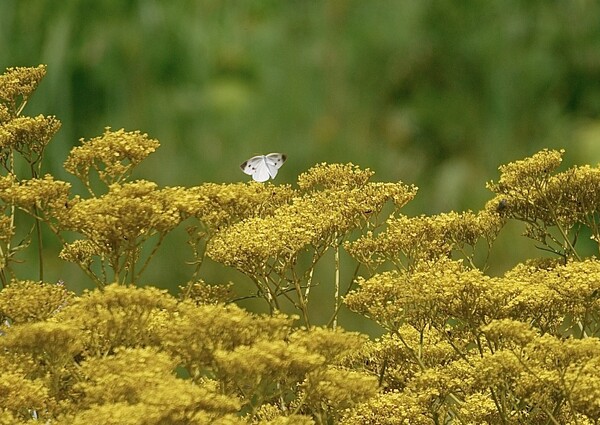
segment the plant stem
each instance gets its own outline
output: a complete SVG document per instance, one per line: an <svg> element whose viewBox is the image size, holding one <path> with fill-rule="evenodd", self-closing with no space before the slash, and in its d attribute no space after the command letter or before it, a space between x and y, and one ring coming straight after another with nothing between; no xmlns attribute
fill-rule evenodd
<svg viewBox="0 0 600 425"><path fill-rule="evenodd" d="M338 310L337 306L340 305L340 262L339 243L336 247L335 252L335 289L334 300L335 298L336 313L334 316L332 324L332 329L336 330L337 326L337 316L338 318L337 310Z"/></svg>

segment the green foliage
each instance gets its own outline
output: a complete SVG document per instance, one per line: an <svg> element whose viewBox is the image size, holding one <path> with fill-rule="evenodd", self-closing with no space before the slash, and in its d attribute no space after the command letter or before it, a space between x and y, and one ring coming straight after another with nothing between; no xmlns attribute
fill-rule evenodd
<svg viewBox="0 0 600 425"><path fill-rule="evenodd" d="M89 188L87 196L72 194L70 183L38 173L44 150L58 124L56 119L22 117L23 108L46 68L12 68L0 77L0 117L1 153L7 174L0 178L0 198L4 213L1 223L0 360L0 423L20 423L36 419L56 423L204 424L463 423L597 423L600 419L600 261L581 252L581 235L587 235L596 249L600 244L599 167L581 166L557 172L564 152L551 149L500 167L500 179L487 185L495 195L480 211L410 217L399 211L417 195L415 186L370 181L374 173L351 164L319 164L299 176L297 187L254 183L167 187L145 180L132 180L132 170L159 145L142 133L110 130L74 149L64 165ZM143 282L142 275L168 235L185 222L195 269L177 298ZM549 258L526 260L497 277L485 274L494 242L508 220L525 223L525 233ZM59 258L77 264L98 288L76 296L61 283L44 283L43 224L55 234L62 247ZM232 302L237 283L220 286L207 284L202 277L205 256L247 275L257 287L255 296L269 305L269 314L252 314ZM343 329L337 314L345 307L379 324L385 333L376 341ZM37 246L41 278L37 281L19 279L13 267L21 250ZM319 284L332 290L326 326L313 324ZM355 275L346 283L340 274L343 251L356 266ZM332 260L334 273L324 282L314 281L314 269ZM26 177L13 165L18 160L30 165ZM31 231L23 232L19 226L31 219ZM15 235L26 234L17 244Z"/></svg>

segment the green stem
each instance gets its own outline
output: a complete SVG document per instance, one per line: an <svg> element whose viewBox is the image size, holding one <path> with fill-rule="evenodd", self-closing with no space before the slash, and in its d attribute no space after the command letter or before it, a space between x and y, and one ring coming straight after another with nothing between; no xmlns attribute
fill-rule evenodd
<svg viewBox="0 0 600 425"><path fill-rule="evenodd" d="M575 251L574 247L571 243L565 231L557 219L555 212L550 202L539 186L535 188L541 193L543 199L547 206L553 220L562 236L564 241L567 245L569 249L577 259L579 262L581 259L577 252Z"/></svg>
<svg viewBox="0 0 600 425"><path fill-rule="evenodd" d="M335 250L335 291L334 296L336 308L336 312L338 311L337 305L340 305L340 262L339 243ZM336 313L333 320L332 327L334 331L337 327L337 319L338 315Z"/></svg>

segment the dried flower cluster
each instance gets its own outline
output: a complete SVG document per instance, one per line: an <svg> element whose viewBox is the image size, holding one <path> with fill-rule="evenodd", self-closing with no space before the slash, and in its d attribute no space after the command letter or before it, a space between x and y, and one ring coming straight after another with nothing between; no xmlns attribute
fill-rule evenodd
<svg viewBox="0 0 600 425"><path fill-rule="evenodd" d="M577 166L558 173L563 151L548 150L500 167L500 179L487 185L495 194L482 210L410 217L399 210L416 196L416 188L400 183L372 182L373 172L350 164L319 164L299 176L297 186L250 183L224 184L205 183L195 187L160 187L151 181L131 179L133 169L160 145L138 131L110 130L75 147L63 165L87 187L89 196L73 196L71 184L40 173L44 149L61 125L55 117L22 117L24 106L44 75L46 67L33 68L12 68L0 77L0 163L7 172L0 176L0 375L0 425L39 421L56 424L208 424L450 424L491 424L599 423L600 415L600 262L584 250L600 246L600 167ZM195 270L177 298L153 287L141 287L143 274L170 232L185 224ZM527 236L552 258L525 261L498 277L485 274L492 245L508 219L524 222ZM59 257L77 264L99 288L76 296L63 284L43 283L42 224L53 232L63 246ZM205 256L247 275L270 308L270 315L253 315L231 302L237 284L209 285L200 277ZM314 268L333 257L333 276L320 282L334 290L330 320L325 327L313 326ZM386 332L377 340L341 329L336 319L343 306L379 324ZM19 280L10 265L37 238L40 280ZM356 264L355 278L342 288L340 251L345 250ZM29 164L30 175L18 174L15 159ZM15 242L17 222L29 237Z"/></svg>

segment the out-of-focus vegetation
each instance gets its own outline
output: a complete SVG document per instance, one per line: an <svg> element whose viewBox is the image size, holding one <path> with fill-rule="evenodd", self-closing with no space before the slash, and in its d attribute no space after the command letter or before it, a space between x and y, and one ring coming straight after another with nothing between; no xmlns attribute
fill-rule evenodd
<svg viewBox="0 0 600 425"><path fill-rule="evenodd" d="M575 130L598 117L600 109L600 4L586 0L557 2L523 0L482 2L414 0L365 2L356 0L318 1L181 1L175 2L100 0L94 2L37 0L33 1L4 0L0 5L0 67L48 64L50 72L36 99L32 110L55 114L63 120L59 146L54 146L55 170L78 139L99 135L105 126L143 130L163 143L161 154L146 170L161 184L244 180L235 166L252 154L275 150L288 152L290 160L280 178L287 181L318 161L353 162L376 169L382 180L400 179L420 185L431 182L448 199L436 201L428 194L428 209L477 202L471 190L464 190L475 174L494 177L496 165L533 153L543 147L563 146L576 140ZM479 197L485 189L473 188Z"/></svg>
<svg viewBox="0 0 600 425"><path fill-rule="evenodd" d="M179 1L175 2L104 0L93 1L3 0L0 4L0 68L48 64L49 73L26 111L30 114L55 114L64 124L46 153L45 172L68 179L61 165L80 136L89 139L102 133L105 127L138 129L161 141L161 149L143 164L136 176L156 181L159 185L192 185L207 181L228 182L247 180L237 165L253 154L282 151L290 156L277 181L290 182L316 162L352 162L375 170L380 181L404 181L421 189L408 211L415 214L480 208L491 195L481 182L497 178L496 166L546 148L567 147L566 163L600 161L600 3L585 0L554 2L527 0L476 2L459 0L439 1L410 0L366 2L358 0L314 1ZM167 261L154 271L157 282L178 271ZM525 254L509 255L496 270L504 271ZM173 242L171 251L180 264L184 254ZM229 280L217 269L211 278ZM514 236L497 242L515 244Z"/></svg>

